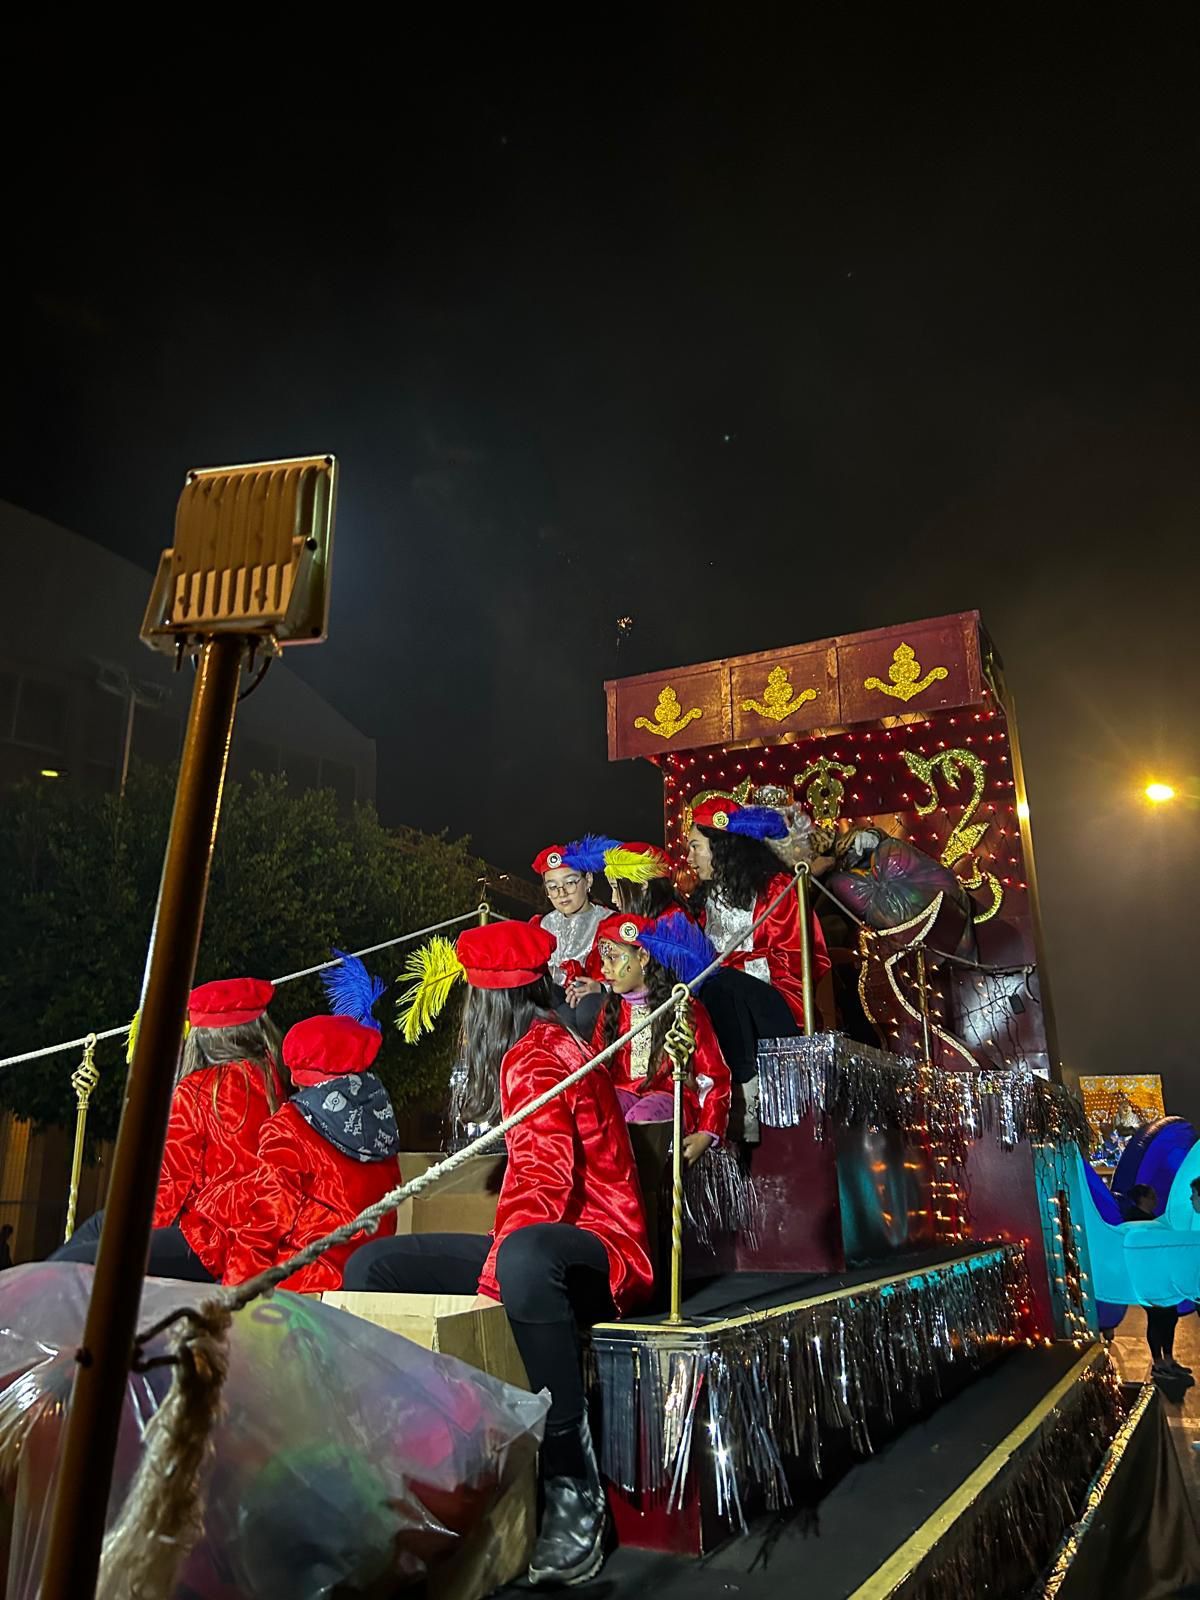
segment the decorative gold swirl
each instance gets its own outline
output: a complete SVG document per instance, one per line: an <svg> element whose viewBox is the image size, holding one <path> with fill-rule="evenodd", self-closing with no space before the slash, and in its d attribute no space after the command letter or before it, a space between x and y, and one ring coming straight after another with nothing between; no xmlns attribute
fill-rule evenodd
<svg viewBox="0 0 1200 1600"><path fill-rule="evenodd" d="M892 994L907 1015L918 1024L923 1020L920 1009L913 1006L901 988L896 969L898 961L910 950L927 939L936 922L942 907L945 893L939 892L929 904L913 918L890 929L877 931L864 927L859 930L860 969L858 979L859 996L865 1014L871 1023L881 1029L887 1024L873 1013L869 991L869 964L873 956L881 961ZM929 1022L930 1032L974 1070L980 1064L963 1041L936 1023L931 1016ZM891 948L884 955L884 946Z"/></svg>
<svg viewBox="0 0 1200 1600"><path fill-rule="evenodd" d="M815 823L822 828L835 829L845 792L844 782L856 774L856 767L822 757L812 763L793 779L793 786L797 793L803 792L803 799Z"/></svg>
<svg viewBox="0 0 1200 1600"><path fill-rule="evenodd" d="M72 1074L70 1081L76 1095L77 1109L85 1112L89 1105L91 1096L100 1082L100 1074L95 1064L94 1055L97 1035L89 1034L85 1043L83 1058Z"/></svg>
<svg viewBox="0 0 1200 1600"><path fill-rule="evenodd" d="M933 682L946 679L949 675L948 668L938 665L922 676L921 667L912 648L904 642L896 648L888 673L891 684L887 684L873 675L864 680L864 688L877 690L890 697L907 702L930 686Z"/></svg>
<svg viewBox="0 0 1200 1600"><path fill-rule="evenodd" d="M949 868L976 849L990 824L970 822L982 800L985 785L986 763L974 753L963 749L940 751L928 759L912 751L905 752L904 759L914 776L929 789L931 797L927 803L916 807L918 816L927 816L937 808L940 802L934 775L940 771L951 788L958 789L964 769L972 775L972 794L959 820L948 837L940 858L942 864ZM974 876L960 880L968 890L978 889L987 883L993 899L988 909L975 915L976 924L986 922L997 914L1003 899L1003 890L998 878L975 863Z"/></svg>
<svg viewBox="0 0 1200 1600"><path fill-rule="evenodd" d="M804 689L796 696L786 668L776 667L769 673L762 700L747 698L741 702L741 710L752 711L765 718L780 721L807 703L817 698L817 691L812 688Z"/></svg>
<svg viewBox="0 0 1200 1600"><path fill-rule="evenodd" d="M660 693L654 713L654 722L640 715L634 722L635 729L643 729L652 734L667 739L672 738L693 721L703 715L702 708L694 707L684 713L674 690L669 684Z"/></svg>
<svg viewBox="0 0 1200 1600"><path fill-rule="evenodd" d="M686 1078L688 1069L695 1052L696 1038L692 1013L690 993L685 992L678 995L673 1021L664 1039L664 1051L672 1063L676 1075Z"/></svg>

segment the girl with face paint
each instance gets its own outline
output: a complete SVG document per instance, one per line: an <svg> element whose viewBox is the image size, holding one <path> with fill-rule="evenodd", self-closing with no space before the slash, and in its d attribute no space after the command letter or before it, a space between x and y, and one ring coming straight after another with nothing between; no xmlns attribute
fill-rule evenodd
<svg viewBox="0 0 1200 1600"><path fill-rule="evenodd" d="M707 965L713 954L702 932L679 913L655 921L626 914L607 918L600 926L598 941L602 969L610 990L592 1039L595 1050L605 1048L668 998L676 981L687 981ZM697 1042L689 1079L684 1088L684 1159L690 1164L726 1135L731 1091L730 1073L704 1004L693 999L692 1016ZM672 1066L663 1044L674 1017L669 1009L609 1059L609 1070L627 1121L667 1121L672 1117Z"/></svg>

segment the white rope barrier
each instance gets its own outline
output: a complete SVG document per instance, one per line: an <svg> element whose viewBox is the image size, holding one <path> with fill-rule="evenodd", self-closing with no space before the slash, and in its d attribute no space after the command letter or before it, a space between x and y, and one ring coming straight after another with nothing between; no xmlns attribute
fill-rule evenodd
<svg viewBox="0 0 1200 1600"><path fill-rule="evenodd" d="M0 1069L26 1062L81 1048L90 1040L97 1042L128 1035L130 1023L33 1050L0 1058ZM392 938L348 954L361 957L453 927L469 922L478 917L480 907L466 913ZM316 974L342 964L342 958L337 957L271 980L275 987ZM489 921L509 920L489 909Z"/></svg>
<svg viewBox="0 0 1200 1600"><path fill-rule="evenodd" d="M329 1249L364 1231L374 1232L381 1218L405 1200L416 1196L504 1138L508 1133L576 1084L677 1004L680 987L693 992L766 920L786 897L795 893L795 875L745 933L731 940L700 973L684 985L677 985L674 992L625 1033L554 1085L466 1146L374 1202L351 1221L305 1247L295 1255L235 1287L217 1289L213 1297L234 1312L271 1291L282 1281L317 1259ZM139 1345L168 1324L189 1313L185 1310L139 1335Z"/></svg>
<svg viewBox="0 0 1200 1600"><path fill-rule="evenodd" d="M147 1428L143 1458L116 1523L105 1539L97 1595L110 1600L136 1592L151 1600L164 1600L173 1591L176 1571L202 1530L200 1472L218 1409L227 1364L228 1334L233 1314L271 1292L288 1277L335 1246L366 1230L373 1233L384 1214L402 1201L425 1190L492 1145L580 1081L670 1009L680 1007L688 993L710 976L743 939L736 939L687 984L681 984L633 1028L475 1141L363 1210L356 1218L287 1259L237 1286L215 1287L199 1304L183 1308L142 1331L135 1340L134 1367L172 1363L175 1369L168 1395ZM170 1340L171 1354L145 1362L143 1352L149 1339L181 1321L188 1326ZM793 879L749 929L754 932L794 888Z"/></svg>

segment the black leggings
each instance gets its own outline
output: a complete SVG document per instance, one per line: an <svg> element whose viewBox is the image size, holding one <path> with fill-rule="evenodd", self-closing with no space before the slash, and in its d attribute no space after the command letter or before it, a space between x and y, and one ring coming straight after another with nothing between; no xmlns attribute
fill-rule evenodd
<svg viewBox="0 0 1200 1600"><path fill-rule="evenodd" d="M753 975L734 968L721 968L700 985L698 993L707 1011L734 1082L747 1082L758 1074L757 1054L759 1043L764 1039L798 1036L802 1031L781 992Z"/></svg>
<svg viewBox="0 0 1200 1600"><path fill-rule="evenodd" d="M1173 1307L1146 1307L1147 1322L1146 1337L1153 1361L1157 1363L1173 1359L1173 1346L1179 1311Z"/></svg>
<svg viewBox="0 0 1200 1600"><path fill-rule="evenodd" d="M147 1276L211 1284L216 1281L191 1249L181 1231L174 1226L151 1231ZM104 1212L100 1210L80 1225L67 1242L46 1259L53 1261L69 1261L95 1264Z"/></svg>
<svg viewBox="0 0 1200 1600"><path fill-rule="evenodd" d="M585 1400L577 1329L613 1315L606 1250L596 1236L571 1224L555 1223L520 1227L505 1237L497 1253L496 1276L515 1339L533 1391L548 1389L552 1401L546 1427L551 1434L578 1427L585 1413ZM360 1247L345 1265L344 1284L348 1290L466 1295L476 1294L479 1275L492 1244L488 1237L462 1234L415 1234L372 1241Z"/></svg>

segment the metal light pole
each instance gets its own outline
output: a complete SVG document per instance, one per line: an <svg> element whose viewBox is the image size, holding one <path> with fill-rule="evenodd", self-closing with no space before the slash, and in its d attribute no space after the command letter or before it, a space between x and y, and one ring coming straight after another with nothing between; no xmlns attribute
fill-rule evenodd
<svg viewBox="0 0 1200 1600"><path fill-rule="evenodd" d="M199 661L143 987L139 1021L87 1317L59 1466L40 1600L87 1600L95 1593L119 1424L136 1331L159 1171L188 996L193 980L243 660L252 648L320 640L327 630L329 558L336 484L332 457L190 473L177 513L175 548L164 553L142 632L143 641L176 654L198 653Z"/></svg>

